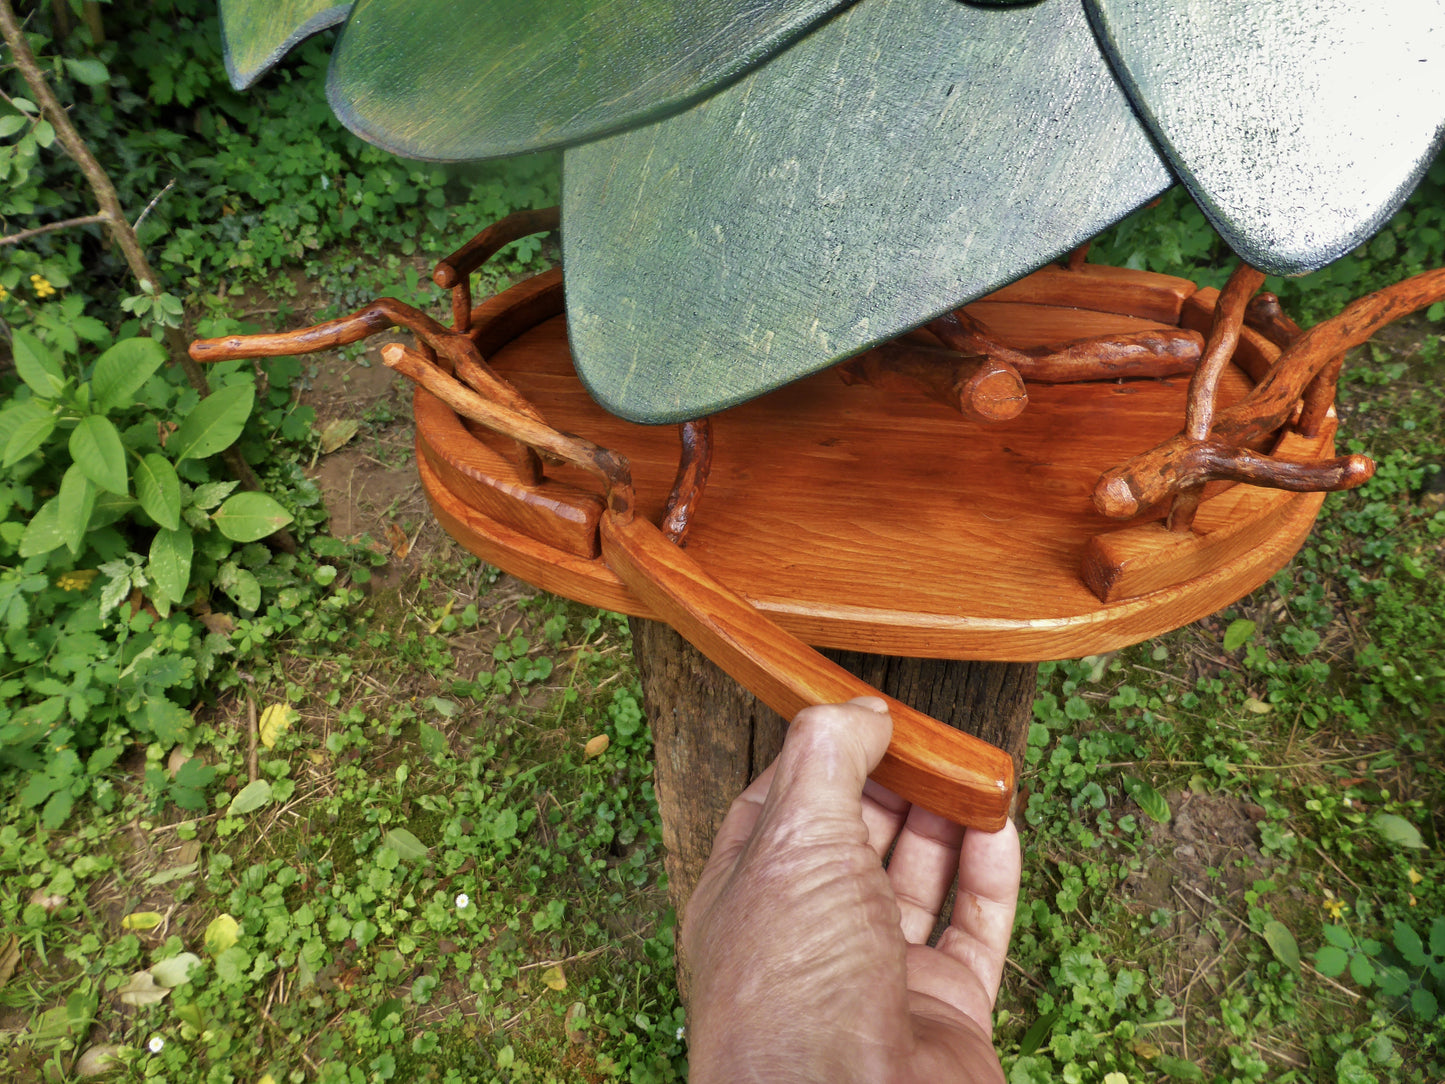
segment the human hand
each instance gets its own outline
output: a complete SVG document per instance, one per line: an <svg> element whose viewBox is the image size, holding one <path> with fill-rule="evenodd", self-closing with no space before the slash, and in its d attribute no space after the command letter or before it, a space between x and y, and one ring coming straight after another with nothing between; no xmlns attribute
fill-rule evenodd
<svg viewBox="0 0 1445 1084"><path fill-rule="evenodd" d="M1004 1081L992 1040L992 1015L1011 931L1020 878L1019 838L1011 822L994 834L965 830L906 802L866 779L886 749L893 728L883 700L864 697L845 704L807 708L793 721L780 756L733 802L685 915L681 943L692 970L689 1075L694 1084L754 1080L811 1082ZM955 875L959 885L951 922L934 948L926 945ZM893 846L887 870L881 863Z"/></svg>

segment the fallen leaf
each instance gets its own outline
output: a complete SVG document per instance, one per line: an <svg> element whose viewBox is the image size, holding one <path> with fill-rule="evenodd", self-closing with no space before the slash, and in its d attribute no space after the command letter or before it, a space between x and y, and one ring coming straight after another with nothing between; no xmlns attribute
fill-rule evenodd
<svg viewBox="0 0 1445 1084"><path fill-rule="evenodd" d="M564 1020L564 1029L567 1040L571 1043L575 1044L583 1042L586 1037L587 1012L583 1002L575 1002L568 1008Z"/></svg>
<svg viewBox="0 0 1445 1084"><path fill-rule="evenodd" d="M202 964L200 957L192 953L184 952L152 965L150 972L155 982L162 987L172 988L189 982L191 974Z"/></svg>
<svg viewBox="0 0 1445 1084"><path fill-rule="evenodd" d="M228 638L235 631L235 621L229 614L211 612L200 615L200 620L211 633Z"/></svg>
<svg viewBox="0 0 1445 1084"><path fill-rule="evenodd" d="M123 929L135 931L142 931L156 928L162 923L163 917L160 913L153 911L145 911L128 914L120 922Z"/></svg>
<svg viewBox="0 0 1445 1084"><path fill-rule="evenodd" d="M29 898L29 903L34 906L39 906L48 914L52 914L66 904L67 896L53 893L47 893L42 889L36 889Z"/></svg>
<svg viewBox="0 0 1445 1084"><path fill-rule="evenodd" d="M322 428L319 434L320 451L324 454L328 454L342 447L354 438L359 429L359 423L353 419L338 419L329 422Z"/></svg>
<svg viewBox="0 0 1445 1084"><path fill-rule="evenodd" d="M269 706L262 712L259 723L259 736L261 744L267 749L273 749L278 739L290 726L293 713L287 704L280 703Z"/></svg>
<svg viewBox="0 0 1445 1084"><path fill-rule="evenodd" d="M541 976L543 982L550 990L559 991L566 989L567 981L561 965L555 965L544 970Z"/></svg>
<svg viewBox="0 0 1445 1084"><path fill-rule="evenodd" d="M405 532L400 526L393 522L386 525L385 531L386 539L395 557L399 560L406 560L410 550L410 543Z"/></svg>
<svg viewBox="0 0 1445 1084"><path fill-rule="evenodd" d="M18 965L20 954L19 943L13 934L7 941L3 949L0 949L0 988L4 987L14 973Z"/></svg>
<svg viewBox="0 0 1445 1084"><path fill-rule="evenodd" d="M183 843L176 855L176 865L181 866L197 862L200 854L201 844L199 840L190 840Z"/></svg>
<svg viewBox="0 0 1445 1084"><path fill-rule="evenodd" d="M123 1067L123 1062L120 1055L121 1049L120 1044L101 1044L87 1049L78 1059L74 1068L75 1076L84 1079L102 1075Z"/></svg>
<svg viewBox="0 0 1445 1084"><path fill-rule="evenodd" d="M189 863L161 870L147 878L143 883L148 887L154 887L193 875L198 872L199 863L194 861Z"/></svg>
<svg viewBox="0 0 1445 1084"><path fill-rule="evenodd" d="M128 984L119 991L121 1000L125 1004L139 1007L157 1003L166 997L171 991L167 988L156 984L150 971L144 970L132 975Z"/></svg>
<svg viewBox="0 0 1445 1084"><path fill-rule="evenodd" d="M1265 703L1254 697L1245 698L1244 705L1245 709L1255 714L1262 715L1270 713L1273 709L1271 705Z"/></svg>
<svg viewBox="0 0 1445 1084"><path fill-rule="evenodd" d="M610 737L604 733L595 736L588 740L584 748L584 757L589 760L601 755L607 750L610 744Z"/></svg>
<svg viewBox="0 0 1445 1084"><path fill-rule="evenodd" d="M240 928L236 919L228 914L223 913L211 921L204 934L204 943L207 951L214 956L234 946L237 942Z"/></svg>
<svg viewBox="0 0 1445 1084"><path fill-rule="evenodd" d="M272 786L268 780L258 779L250 783L235 795L227 808L227 816L237 816L253 812L270 802L272 797Z"/></svg>

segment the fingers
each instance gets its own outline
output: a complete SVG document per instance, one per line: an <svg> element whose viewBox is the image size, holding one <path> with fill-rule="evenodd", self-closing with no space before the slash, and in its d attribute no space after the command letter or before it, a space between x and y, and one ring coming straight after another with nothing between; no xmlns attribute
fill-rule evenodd
<svg viewBox="0 0 1445 1084"><path fill-rule="evenodd" d="M862 793L869 773L877 766L886 751L892 732L892 722L883 700L867 696L844 704L816 706L804 709L794 718L773 770L762 817L767 818L775 811L806 809L809 822L821 827L831 822L856 824L863 815Z"/></svg>
<svg viewBox="0 0 1445 1084"><path fill-rule="evenodd" d="M911 944L925 944L931 935L944 900L959 874L960 864L960 845L965 837L964 829L941 816L915 806L910 811L888 866L889 879L898 901L904 938Z"/></svg>
<svg viewBox="0 0 1445 1084"><path fill-rule="evenodd" d="M937 949L965 965L980 981L991 1005L997 996L1012 930L1021 874L1019 841L1016 827L1010 820L996 833L987 833L971 830L966 833L961 852L959 883L950 925L941 937Z"/></svg>

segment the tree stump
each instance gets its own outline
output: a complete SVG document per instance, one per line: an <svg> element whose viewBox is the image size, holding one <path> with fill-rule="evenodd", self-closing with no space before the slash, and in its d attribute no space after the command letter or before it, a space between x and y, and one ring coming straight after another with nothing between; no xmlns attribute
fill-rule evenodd
<svg viewBox="0 0 1445 1084"><path fill-rule="evenodd" d="M788 724L663 622L634 618L630 622L655 749L655 785L661 816L671 903L681 917L711 851L712 842L733 798L778 755ZM823 651L835 662L891 696L953 727L977 735L1009 752L1020 770L1037 679L1037 664L900 658L845 651ZM685 995L686 976L680 960L679 979Z"/></svg>

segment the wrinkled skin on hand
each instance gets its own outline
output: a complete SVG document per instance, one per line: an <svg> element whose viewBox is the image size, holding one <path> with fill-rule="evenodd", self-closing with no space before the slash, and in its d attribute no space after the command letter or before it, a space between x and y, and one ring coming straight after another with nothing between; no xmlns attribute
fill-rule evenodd
<svg viewBox="0 0 1445 1084"><path fill-rule="evenodd" d="M992 1042L992 1013L1011 931L1020 875L1018 836L1012 823L997 833L968 832L865 781L885 750L893 728L882 700L866 699L807 709L794 720L780 757L732 805L686 913L682 935L693 978L689 1062L693 1084L763 1080L771 1082L1002 1082L1004 1078ZM960 885L950 924L934 948L926 945L954 878ZM887 869L881 861L895 847Z"/></svg>

